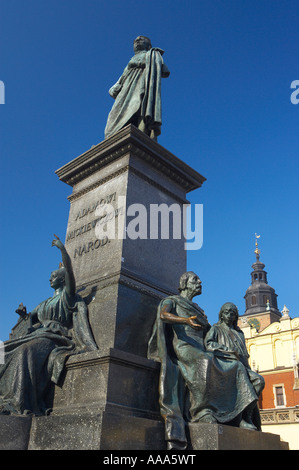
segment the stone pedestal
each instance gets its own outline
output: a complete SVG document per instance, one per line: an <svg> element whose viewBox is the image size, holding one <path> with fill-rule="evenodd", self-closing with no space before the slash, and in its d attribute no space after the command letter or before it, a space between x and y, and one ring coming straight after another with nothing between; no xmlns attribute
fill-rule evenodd
<svg viewBox="0 0 299 470"><path fill-rule="evenodd" d="M89 320L98 351L69 357L59 384L52 387L47 404L53 407L53 413L47 417L32 417L29 444L29 449L165 449L164 424L160 416L158 400L159 364L147 359L147 346L156 314L158 304L163 297L177 293L179 277L186 271L186 258L183 216L187 193L200 187L205 178L133 126L129 125L56 171L61 181L71 186L70 209L65 244L72 261L78 292L88 304ZM22 319L13 330L12 337L18 337L26 328Z"/></svg>
<svg viewBox="0 0 299 470"><path fill-rule="evenodd" d="M95 339L99 347L115 348L146 357L146 347L159 300L166 295L177 294L178 279L186 269L186 255L183 233L180 238L173 239L171 222L169 239L161 239L161 220L156 228L154 213L158 205L164 204L163 224L169 220L169 207L182 214L184 205L188 204L185 194L200 187L205 178L133 126L129 125L56 171L59 179L73 187L70 197L70 210L65 245L71 257L79 293L88 300L89 318Z"/></svg>
<svg viewBox="0 0 299 470"><path fill-rule="evenodd" d="M133 126L130 125L86 152L57 171L58 178L73 188L70 199L70 208L65 245L71 257L78 291L88 305L89 319L94 337L99 349L95 352L72 357L67 362L63 381L54 389L54 401L50 427L43 428L44 419L34 421L34 448L43 448L64 427L69 430L64 434L71 436L70 429L84 430L83 448L111 449L165 449L164 426L159 413L158 396L159 365L146 359L147 347L159 301L167 295L176 294L180 275L186 271L186 256L183 220L184 206L188 205L185 194L200 187L205 178ZM65 448L76 448L78 441L70 437L61 441ZM165 230L168 223L169 237L165 238ZM157 209L162 209L162 218Z"/></svg>
<svg viewBox="0 0 299 470"><path fill-rule="evenodd" d="M186 256L184 235L173 237L173 226L183 228L183 210L187 193L200 187L205 178L133 126L129 125L56 171L59 178L73 188L70 199L70 210L65 244L72 261L78 291L88 305L89 321L99 350L69 357L60 382L51 389L49 398L54 412L49 416L29 417L0 416L1 448L30 449L149 450L165 450L164 424L160 415L158 400L159 364L147 359L147 347L159 301L165 296L177 293L179 277L186 271ZM263 446L247 431L211 425L190 425L190 449L225 448L235 441L237 448L247 448L248 435L255 446ZM162 222L176 219L168 216L171 207L181 219L170 225L170 237L161 237ZM151 210L164 203L164 215L158 224L151 217ZM13 331L14 338L23 329L21 320Z"/></svg>
<svg viewBox="0 0 299 470"><path fill-rule="evenodd" d="M53 389L53 414L47 418L34 418L31 431L30 448L51 448L56 446L57 438L62 432L64 438L59 440L61 448L126 449L165 449L164 426L159 413L158 396L159 365L146 359L147 345L155 318L158 302L167 295L176 294L180 275L186 271L186 257L184 231L184 206L188 205L185 194L200 187L205 178L130 124L120 131L70 162L56 172L60 180L71 186L69 221L67 227L65 245L71 257L78 291L88 305L90 325L99 351L69 358L61 383Z"/></svg>
<svg viewBox="0 0 299 470"><path fill-rule="evenodd" d="M114 451L121 450L166 451L163 422L146 418L118 413L117 410L111 411L90 411L72 412L59 414L42 417L24 417L0 416L0 450L101 450ZM189 447L186 453L207 450L288 450L288 444L280 440L280 436L275 434L245 430L229 426L214 424L197 423L189 425Z"/></svg>

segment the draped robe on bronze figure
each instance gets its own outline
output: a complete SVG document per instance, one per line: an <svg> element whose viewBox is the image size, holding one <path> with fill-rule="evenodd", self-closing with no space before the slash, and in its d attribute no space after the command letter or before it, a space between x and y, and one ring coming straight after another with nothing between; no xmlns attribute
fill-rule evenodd
<svg viewBox="0 0 299 470"><path fill-rule="evenodd" d="M115 102L109 114L105 130L105 138L110 136L128 124L131 123L138 127L138 119L143 118L147 128L155 130L156 136L161 133L160 128L162 123L161 102L161 78L169 76L169 71L163 61L162 55L164 51L158 48L152 48L148 51L142 51L132 57L118 81L110 90L115 98Z"/></svg>
<svg viewBox="0 0 299 470"><path fill-rule="evenodd" d="M159 305L156 319L148 347L148 357L161 363L159 390L161 414L165 421L165 439L186 442L185 426L187 421L196 422L201 420L205 415L210 414L220 423L228 423L240 416L245 408L252 403L257 401L257 395L249 380L246 368L240 361L234 360L228 361L211 351L206 351L204 343L204 336L209 327L208 323L200 308L193 302L179 295L166 298ZM196 315L198 323L203 324L203 329L195 329L188 325L180 323L167 323L160 318L161 310L166 303L171 303L171 313L180 317L188 317Z"/></svg>
<svg viewBox="0 0 299 470"><path fill-rule="evenodd" d="M38 415L44 413L48 407L45 398L51 382L58 383L66 360L69 355L97 349L90 328L87 315L87 308L83 299L76 293L75 298L70 299L64 287L61 292L38 305L34 310L41 325L21 338L5 341L4 346L5 355L4 364L0 364L0 410L5 409L14 413L22 414L26 410Z"/></svg>

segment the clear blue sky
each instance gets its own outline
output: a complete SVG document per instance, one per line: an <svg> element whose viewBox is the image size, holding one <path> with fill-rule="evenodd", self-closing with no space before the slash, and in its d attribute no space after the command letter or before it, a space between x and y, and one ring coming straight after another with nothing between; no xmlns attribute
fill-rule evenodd
<svg viewBox="0 0 299 470"><path fill-rule="evenodd" d="M1 268L0 339L5 341L17 319L15 310L21 301L31 310L41 301L52 295L48 279L60 260L58 250L50 246L54 232L64 239L67 225L71 188L59 181L54 171L102 140L106 121L113 101L108 92L133 54L132 41L140 34L150 37L153 45L165 50L164 60L172 74L162 83L163 125L159 143L208 178L202 188L188 195L190 202L204 204L204 243L202 249L188 253L188 268L198 273L203 281L203 295L196 300L206 312L211 323L215 323L222 303L232 300L244 314L244 294L250 283L251 265L254 261L254 233L260 234L261 259L266 265L269 284L276 289L280 311L286 303L292 317L299 316L298 193L299 106L291 103L291 81L299 79L299 1L259 0L153 0L146 2L129 0L0 0L1 67L0 78L5 84L5 105L0 105L1 173Z"/></svg>

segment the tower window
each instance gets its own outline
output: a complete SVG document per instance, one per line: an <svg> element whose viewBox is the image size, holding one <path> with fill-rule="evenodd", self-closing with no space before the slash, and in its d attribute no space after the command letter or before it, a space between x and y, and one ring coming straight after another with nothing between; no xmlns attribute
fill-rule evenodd
<svg viewBox="0 0 299 470"><path fill-rule="evenodd" d="M274 386L274 396L275 406L278 407L285 406L286 404L285 399L284 386L282 385L278 385Z"/></svg>
<svg viewBox="0 0 299 470"><path fill-rule="evenodd" d="M253 305L257 304L256 303L256 296L253 295L251 299L252 306Z"/></svg>

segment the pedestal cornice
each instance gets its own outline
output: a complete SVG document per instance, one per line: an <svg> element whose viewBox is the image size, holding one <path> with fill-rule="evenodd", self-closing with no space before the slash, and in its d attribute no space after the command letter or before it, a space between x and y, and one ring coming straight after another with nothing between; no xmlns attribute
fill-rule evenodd
<svg viewBox="0 0 299 470"><path fill-rule="evenodd" d="M184 188L187 193L200 187L206 179L200 174L152 139L132 125L128 125L115 134L101 142L62 167L55 172L62 181L71 186L72 186L86 178L96 171L129 153L147 161L154 168L168 176L172 179L179 185Z"/></svg>

